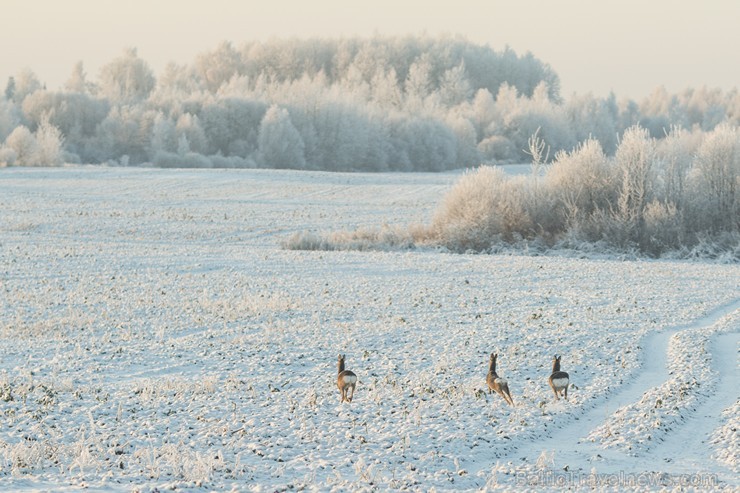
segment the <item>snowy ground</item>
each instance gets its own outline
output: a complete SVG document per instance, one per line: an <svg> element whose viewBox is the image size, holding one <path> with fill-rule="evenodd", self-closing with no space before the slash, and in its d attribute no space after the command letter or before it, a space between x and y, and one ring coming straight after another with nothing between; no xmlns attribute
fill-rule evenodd
<svg viewBox="0 0 740 493"><path fill-rule="evenodd" d="M0 488L18 490L243 490L247 491L320 490L549 490L561 486L577 489L679 489L691 486L738 489L738 350L740 327L740 266L677 262L445 254L438 252L306 252L281 250L279 241L299 230L333 230L428 221L437 202L457 177L453 174L343 174L221 170L166 170L83 167L58 169L0 169ZM489 353L499 353L499 374L508 379L516 407L484 392ZM335 363L340 351L360 380L353 404L339 405ZM556 352L571 378L570 401L556 403L546 382Z"/></svg>

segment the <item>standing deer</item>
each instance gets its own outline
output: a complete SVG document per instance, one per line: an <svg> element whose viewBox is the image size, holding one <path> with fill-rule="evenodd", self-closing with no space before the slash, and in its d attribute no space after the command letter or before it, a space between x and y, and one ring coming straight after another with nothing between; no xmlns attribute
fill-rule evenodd
<svg viewBox="0 0 740 493"><path fill-rule="evenodd" d="M553 368L552 373L549 378L549 384L553 391L557 400L559 400L559 394L562 394L565 400L567 400L567 394L569 382L569 377L568 373L560 370L560 364L561 356L553 356Z"/></svg>
<svg viewBox="0 0 740 493"><path fill-rule="evenodd" d="M497 354L492 353L490 356L490 365L486 380L489 388L489 393L494 391L501 395L508 404L513 406L514 404L508 386L506 379L499 377L496 372Z"/></svg>
<svg viewBox="0 0 740 493"><path fill-rule="evenodd" d="M337 384L341 394L341 402L347 402L351 403L358 378L355 373L349 370L345 370L345 355L339 354L338 359L338 371ZM348 389L350 393L348 397L347 393Z"/></svg>

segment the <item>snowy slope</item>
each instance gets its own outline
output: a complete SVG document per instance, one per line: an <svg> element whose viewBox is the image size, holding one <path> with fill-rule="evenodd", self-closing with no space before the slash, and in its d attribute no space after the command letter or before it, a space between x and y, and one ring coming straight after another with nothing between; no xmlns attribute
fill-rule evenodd
<svg viewBox="0 0 740 493"><path fill-rule="evenodd" d="M683 481L702 480L715 487L737 488L737 348L740 329L740 265L513 256L453 255L430 251L388 252L305 252L280 250L279 241L297 230L333 230L428 221L438 200L457 178L454 174L338 174L243 170L162 170L77 167L71 169L0 169L0 487L21 490L122 490L182 489L268 491L308 488L323 490L467 490L550 489L555 486L620 490L620 484L639 479L641 489L680 488ZM335 364L340 351L360 379L353 404L339 405ZM516 408L484 390L489 353L499 352L499 374L508 380ZM555 402L547 383L552 355L558 353L571 378L570 401Z"/></svg>

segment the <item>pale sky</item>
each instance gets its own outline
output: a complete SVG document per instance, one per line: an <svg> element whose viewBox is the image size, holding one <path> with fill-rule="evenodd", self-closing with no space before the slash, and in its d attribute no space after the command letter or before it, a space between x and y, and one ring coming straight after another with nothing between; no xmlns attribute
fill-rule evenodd
<svg viewBox="0 0 740 493"><path fill-rule="evenodd" d="M29 67L49 89L61 89L76 62L82 60L89 79L97 79L99 68L121 54L126 47L134 47L158 75L167 62L190 63L198 53L213 49L222 41L230 41L238 48L244 41L277 38L322 36L328 38L381 35L459 34L476 43L485 44L500 52L507 44L519 54L529 51L552 66L560 77L563 97L589 92L603 97L613 90L618 97L640 99L662 84L672 93L688 87L718 87L726 90L740 86L740 0L677 1L673 0L458 0L447 1L421 0L261 0L0 0L0 90L10 75Z"/></svg>

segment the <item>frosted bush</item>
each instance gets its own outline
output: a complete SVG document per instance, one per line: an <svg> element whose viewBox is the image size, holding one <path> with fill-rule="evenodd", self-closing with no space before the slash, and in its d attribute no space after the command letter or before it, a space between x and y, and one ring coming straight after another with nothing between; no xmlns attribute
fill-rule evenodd
<svg viewBox="0 0 740 493"><path fill-rule="evenodd" d="M431 230L441 244L454 251L485 250L498 238L512 240L515 234L528 231L531 225L522 200L524 180L508 177L502 169L489 166L482 166L476 170L465 174L445 197L434 216L432 223Z"/></svg>
<svg viewBox="0 0 740 493"><path fill-rule="evenodd" d="M9 166L14 165L17 159L17 154L15 150L11 148L7 147L0 147L0 167Z"/></svg>
<svg viewBox="0 0 740 493"><path fill-rule="evenodd" d="M38 149L38 145L34 136L28 128L24 126L20 126L15 128L7 138L4 146L14 152L16 164L23 165L31 165L35 164L35 158Z"/></svg>
<svg viewBox="0 0 740 493"><path fill-rule="evenodd" d="M417 243L427 241L428 232L427 228L413 227L409 229L384 225L379 228L360 228L354 231L342 231L322 234L308 231L296 232L282 242L282 247L289 250L329 251L334 250L387 250L411 248Z"/></svg>
<svg viewBox="0 0 740 493"><path fill-rule="evenodd" d="M616 196L614 172L598 141L589 139L570 153L562 152L558 153L544 178L544 189L552 198L552 209L550 213L557 224L554 228L561 232L566 231L577 236L584 235L584 239L592 241L600 239L600 232L594 231L594 220L601 220L602 211L609 210Z"/></svg>

